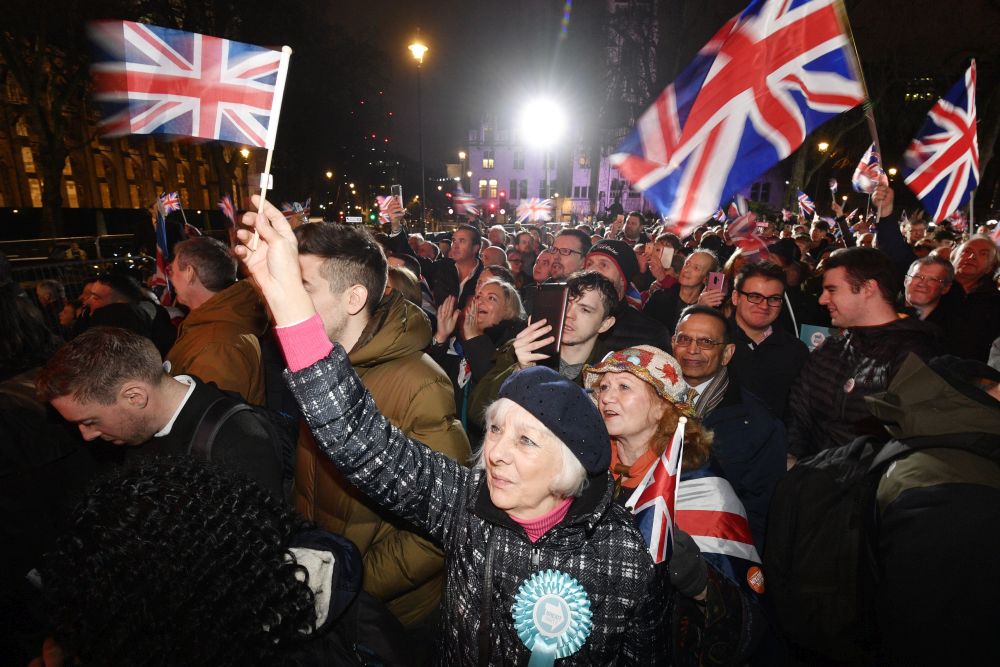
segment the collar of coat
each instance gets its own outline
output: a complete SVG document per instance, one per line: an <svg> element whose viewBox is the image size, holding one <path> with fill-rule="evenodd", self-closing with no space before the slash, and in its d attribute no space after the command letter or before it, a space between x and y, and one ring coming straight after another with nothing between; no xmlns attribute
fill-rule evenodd
<svg viewBox="0 0 1000 667"><path fill-rule="evenodd" d="M588 483L582 494L574 500L562 522L553 528L540 539L544 540L549 534L563 529L580 530L590 533L610 506L613 494L613 484L608 470L597 475L588 477ZM496 507L491 500L484 472L480 477L476 491L476 498L472 512L484 520L507 528L528 538L524 528L518 524L504 511Z"/></svg>

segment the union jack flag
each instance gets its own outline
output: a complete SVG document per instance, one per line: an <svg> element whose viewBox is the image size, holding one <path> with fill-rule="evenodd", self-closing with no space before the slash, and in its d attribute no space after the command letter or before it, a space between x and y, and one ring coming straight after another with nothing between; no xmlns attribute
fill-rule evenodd
<svg viewBox="0 0 1000 667"><path fill-rule="evenodd" d="M752 212L747 212L737 218L727 226L726 231L731 241L742 250L744 256L767 251L767 244L759 235L766 227L766 223L762 223L756 219L756 215Z"/></svg>
<svg viewBox="0 0 1000 667"><path fill-rule="evenodd" d="M232 199L229 195L224 195L217 205L224 215L229 226L235 227L236 223L235 216L235 208Z"/></svg>
<svg viewBox="0 0 1000 667"><path fill-rule="evenodd" d="M798 204L801 212L804 218L811 218L815 213L816 209L814 203L808 195L802 191L798 191Z"/></svg>
<svg viewBox="0 0 1000 667"><path fill-rule="evenodd" d="M719 222L726 222L727 218L726 212L720 206L716 212L712 217Z"/></svg>
<svg viewBox="0 0 1000 667"><path fill-rule="evenodd" d="M792 212L782 207L782 221L787 222L791 221L794 215Z"/></svg>
<svg viewBox="0 0 1000 667"><path fill-rule="evenodd" d="M453 196L454 206L457 213L466 215L470 217L476 217L480 215L480 210L477 199L472 195L460 190Z"/></svg>
<svg viewBox="0 0 1000 667"><path fill-rule="evenodd" d="M383 223L391 223L393 217L397 217L402 218L404 214L401 202L398 197L394 195L388 196L378 196L377 200L379 208L379 220Z"/></svg>
<svg viewBox="0 0 1000 667"><path fill-rule="evenodd" d="M164 216L165 216L172 212L181 210L182 206L177 192L171 192L167 193L163 193L159 198L163 209Z"/></svg>
<svg viewBox="0 0 1000 667"><path fill-rule="evenodd" d="M304 204L297 202L283 202L281 207L284 217L289 220L293 227L306 223L311 212L311 198L308 198Z"/></svg>
<svg viewBox="0 0 1000 667"><path fill-rule="evenodd" d="M859 104L864 97L836 0L754 0L741 14L733 18L704 46L691 64L637 121L637 126L610 159L623 175L669 218L680 224L683 232L711 216L722 199L750 184L757 176L788 155L801 144L808 133L832 117Z"/></svg>
<svg viewBox="0 0 1000 667"><path fill-rule="evenodd" d="M552 216L552 199L545 199L531 198L526 200L522 200L516 209L517 221L520 222L527 220L531 222L547 222L551 220Z"/></svg>
<svg viewBox="0 0 1000 667"><path fill-rule="evenodd" d="M756 549L743 504L730 483L709 465L702 468L684 473L678 486L675 517L677 527L689 534L700 549L705 560L722 573L745 588L759 594L763 592L763 575L760 569L761 559Z"/></svg>
<svg viewBox="0 0 1000 667"><path fill-rule="evenodd" d="M260 147L273 148L288 59L288 53L225 39L127 21L104 21L90 24L90 35L98 53L92 68L97 101L106 108L102 128L106 134L170 134L229 141Z"/></svg>
<svg viewBox="0 0 1000 667"><path fill-rule="evenodd" d="M874 143L872 143L861 159L852 177L852 186L856 192L871 194L879 184L886 182L885 175L881 165L879 154Z"/></svg>
<svg viewBox="0 0 1000 667"><path fill-rule="evenodd" d="M836 194L838 190L838 183L836 178L831 178L829 181L829 188L832 194Z"/></svg>
<svg viewBox="0 0 1000 667"><path fill-rule="evenodd" d="M672 552L674 514L678 481L680 476L685 424L686 418L681 417L669 446L646 474L625 505L632 509L635 523L647 544L655 564L669 559Z"/></svg>
<svg viewBox="0 0 1000 667"><path fill-rule="evenodd" d="M156 218L154 226L156 241L156 271L150 279L150 286L154 291L159 290L158 294L161 305L168 306L172 304L172 285L170 284L168 267L171 261L170 250L167 236L163 198L162 195L157 201L155 206Z"/></svg>
<svg viewBox="0 0 1000 667"><path fill-rule="evenodd" d="M979 175L979 159L977 135L977 118L975 102L976 76L976 65L974 59L962 79L930 109L927 120L904 154L906 184L916 195L935 222L941 221L966 202L971 191L977 187Z"/></svg>

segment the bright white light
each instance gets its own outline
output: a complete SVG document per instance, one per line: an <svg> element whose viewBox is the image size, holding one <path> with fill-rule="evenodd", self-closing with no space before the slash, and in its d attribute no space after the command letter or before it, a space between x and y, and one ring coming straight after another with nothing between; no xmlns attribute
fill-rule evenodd
<svg viewBox="0 0 1000 667"><path fill-rule="evenodd" d="M528 102L521 111L520 124L522 138L527 145L542 148L548 147L559 141L566 128L566 119L564 111L555 101L545 98L540 98Z"/></svg>

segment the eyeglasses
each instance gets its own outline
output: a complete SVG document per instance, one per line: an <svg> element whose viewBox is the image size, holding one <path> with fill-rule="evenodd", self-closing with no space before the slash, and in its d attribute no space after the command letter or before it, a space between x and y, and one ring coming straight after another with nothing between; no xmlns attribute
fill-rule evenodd
<svg viewBox="0 0 1000 667"><path fill-rule="evenodd" d="M700 349L710 349L723 344L723 342L704 337L700 338L694 338L685 334L676 334L673 338L674 347L680 347L687 348L695 345Z"/></svg>
<svg viewBox="0 0 1000 667"><path fill-rule="evenodd" d="M753 304L760 304L761 302L766 301L768 307L777 307L781 305L783 301L783 296L780 295L766 296L762 294L754 292L745 292L741 290L738 290L740 294L746 297L749 302Z"/></svg>
<svg viewBox="0 0 1000 667"><path fill-rule="evenodd" d="M933 285L943 285L945 282L945 280L940 278L918 274L907 274L907 279L915 280L920 283L929 282Z"/></svg>
<svg viewBox="0 0 1000 667"><path fill-rule="evenodd" d="M552 246L546 248L544 252L553 254L557 253L565 257L575 254L583 256L583 253L580 251L574 250L567 248L559 248Z"/></svg>

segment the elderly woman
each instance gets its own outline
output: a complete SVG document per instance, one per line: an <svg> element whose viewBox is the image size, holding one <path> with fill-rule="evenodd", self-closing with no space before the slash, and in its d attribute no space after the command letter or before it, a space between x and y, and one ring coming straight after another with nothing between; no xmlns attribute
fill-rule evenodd
<svg viewBox="0 0 1000 667"><path fill-rule="evenodd" d="M724 295L721 290L705 290L709 272L718 270L719 262L717 256L709 250L696 249L685 260L674 285L651 294L643 309L644 314L665 324L672 335L677 323L681 310L688 305L699 303L715 307L722 303Z"/></svg>
<svg viewBox="0 0 1000 667"><path fill-rule="evenodd" d="M456 308L456 299L450 296L438 308L436 329L429 354L447 373L454 386L456 406L463 425L468 425L466 417L468 397L474 384L492 369L498 348L515 336L523 329L526 316L518 292L509 281L487 277L478 286L474 297L462 312ZM481 275L488 274L485 267Z"/></svg>
<svg viewBox="0 0 1000 667"><path fill-rule="evenodd" d="M625 506L650 469L656 465L678 427L680 417L686 417L681 475L676 498L674 555L671 560L672 579L682 595L677 598L683 627L700 627L701 642L679 643L677 651L702 663L702 652L711 651L711 664L736 664L746 658L762 632L757 598L764 590L760 559L754 547L745 510L730 484L717 473L711 462L711 433L702 428L689 401L689 390L677 361L658 348L643 345L612 353L596 366L588 366L583 371L585 386L591 390L611 439L611 472L616 481L616 501ZM710 566L701 577L690 562L701 555ZM706 615L704 605L714 612Z"/></svg>
<svg viewBox="0 0 1000 667"><path fill-rule="evenodd" d="M300 278L294 234L281 213L265 203L262 215L249 215L243 220L253 231L240 230L239 254L271 308L288 365L286 377L323 452L358 489L389 512L425 530L446 552L446 581L438 662L445 665L498 664L551 664L559 658L564 665L667 664L671 644L667 629L669 582L654 562L627 512L613 503L609 473L610 445L602 419L582 389L547 368L533 367L511 376L487 414L487 432L478 467L470 470L406 437L381 415L352 368L342 347L330 343Z"/></svg>

